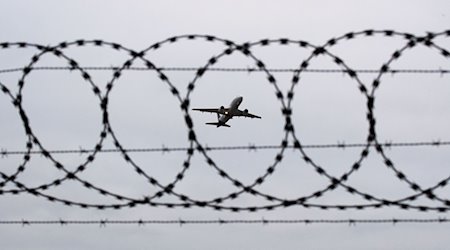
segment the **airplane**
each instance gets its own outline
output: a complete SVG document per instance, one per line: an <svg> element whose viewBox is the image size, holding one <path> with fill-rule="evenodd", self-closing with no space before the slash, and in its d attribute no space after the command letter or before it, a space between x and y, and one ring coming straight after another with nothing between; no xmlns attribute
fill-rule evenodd
<svg viewBox="0 0 450 250"><path fill-rule="evenodd" d="M219 109L215 108L208 108L204 109L200 108L196 108L192 109L195 111L206 112L215 113L217 114L218 122L211 122L205 123L208 125L214 125L218 127L231 127L230 125L226 124L229 120L236 116L240 116L252 118L256 118L261 119L261 117L259 116L248 113L248 109L240 110L238 108L240 104L241 104L243 100L243 96L239 96L234 99L231 103L229 108L225 108L222 105Z"/></svg>

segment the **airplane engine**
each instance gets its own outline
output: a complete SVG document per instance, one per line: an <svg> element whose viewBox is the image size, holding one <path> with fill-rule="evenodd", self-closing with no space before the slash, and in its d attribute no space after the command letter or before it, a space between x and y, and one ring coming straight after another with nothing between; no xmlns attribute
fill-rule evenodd
<svg viewBox="0 0 450 250"><path fill-rule="evenodd" d="M246 109L243 111L246 116L248 113L248 109Z"/></svg>
<svg viewBox="0 0 450 250"><path fill-rule="evenodd" d="M225 108L223 107L225 106L221 106L219 109L220 113L223 113Z"/></svg>

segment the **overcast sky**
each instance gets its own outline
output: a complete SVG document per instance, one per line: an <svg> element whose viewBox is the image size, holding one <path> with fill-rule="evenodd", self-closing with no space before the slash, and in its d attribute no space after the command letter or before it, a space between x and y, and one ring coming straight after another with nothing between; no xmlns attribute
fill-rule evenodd
<svg viewBox="0 0 450 250"><path fill-rule="evenodd" d="M55 45L65 41L101 39L137 51L170 37L191 34L210 35L240 43L283 38L306 41L317 46L349 32L390 29L422 36L429 32L440 32L450 29L450 3L446 1L323 1L137 1L4 1L0 3L0 42L26 42L44 45ZM351 249L445 249L450 245L448 224L359 224L355 226L326 224L230 225L107 225L70 225L62 227L54 225L0 225L0 241L3 249ZM279 145L285 135L281 102L275 97L276 90L263 72L207 72L195 82L190 108L217 108L228 105L237 95L245 98L240 108L261 116L262 120L236 119L229 121L230 128L218 128L203 124L217 119L214 114L190 113L199 142L204 146ZM91 149L98 143L103 126L99 99L78 71L32 71L25 79L22 104L35 135L46 149ZM445 217L449 214L390 208L338 211L297 206L267 211L233 213L206 208L172 209L145 206L103 211L70 207L27 194L2 194L0 198L0 220L50 220L145 219L166 220L181 219L208 220L219 219L350 219L432 218ZM123 148L189 147L188 132L179 101L154 71L124 71L110 92L108 108L111 127ZM449 74L385 74L376 93L375 110L377 138L380 142L413 142L450 141ZM341 73L303 73L291 105L295 136L304 144L364 143L368 134L366 97L360 93L358 82ZM328 186L331 182L304 162L299 151L287 149L275 172L255 190L285 199L293 199L311 194ZM137 199L160 191L139 176L119 153L99 153L94 161L79 177L111 192ZM449 146L392 148L385 153L406 176L426 189L449 176ZM378 69L389 60L392 54L406 45L406 40L398 36L375 35L340 41L328 51L343 60L351 69ZM381 156L372 149L360 168L346 183L363 192L385 199L398 199L414 194L407 183L400 181L394 172L385 166ZM223 43L183 39L147 53L146 58L159 67L200 67L227 48ZM201 154L196 153L190 160L191 166L174 190L198 200L210 200L237 191L236 187L207 164ZM263 174L274 161L279 149L267 149L256 151L213 151L207 154L229 175L247 185ZM154 153L130 153L137 165L165 185L173 181L187 158L186 152ZM27 141L20 117L9 96L0 93L0 150L24 150ZM250 51L269 68L297 68L313 51L309 48L302 48L297 44L282 45L275 43L268 46L253 46ZM89 45L64 49L64 53L82 66L119 66L130 58L126 51ZM332 149L304 149L310 158L333 176L342 176L359 158L363 148ZM450 69L450 62L435 49L419 45L406 51L390 67L396 69ZM48 159L34 155L18 179L33 188L65 176ZM75 181L68 181L43 193L77 202L96 204L121 203L87 188ZM0 49L0 70L26 66L38 51L34 48ZM364 199L338 188L310 202L316 204L369 204ZM254 60L237 52L220 58L215 67L247 68L256 65ZM195 72L165 71L166 75L184 98L188 84L195 78ZM244 195L223 205L229 206L259 206L273 204L260 197ZM86 154L54 154L55 158L70 170L74 170L85 160ZM19 154L0 158L0 172L11 175L23 160ZM22 72L0 73L0 82L16 95ZM103 94L114 72L108 71L88 71ZM312 59L309 67L316 69L341 69L328 55ZM274 73L279 89L286 95L291 85L292 73ZM68 66L67 60L45 54L35 66ZM369 89L376 74L358 74L360 82ZM420 198L411 205L442 206L441 202ZM449 37L441 36L433 42L450 51ZM450 199L450 188L444 187L434 193L443 199ZM115 148L109 134L103 143L105 149ZM179 202L178 198L165 196L158 202ZM0 189L4 191L18 188L10 182ZM134 67L145 66L142 61L136 60Z"/></svg>

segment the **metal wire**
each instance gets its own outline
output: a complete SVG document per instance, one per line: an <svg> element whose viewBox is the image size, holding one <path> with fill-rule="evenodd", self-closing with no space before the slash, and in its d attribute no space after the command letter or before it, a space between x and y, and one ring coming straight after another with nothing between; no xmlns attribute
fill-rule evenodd
<svg viewBox="0 0 450 250"><path fill-rule="evenodd" d="M450 70L444 69L389 69L386 73L397 74L440 74L442 75L450 73ZM264 72L264 70L259 68L223 68L212 67L207 69L207 71L216 72L245 72L249 73L256 72ZM62 66L36 66L36 67L29 68L34 71L69 71L74 69L72 67ZM305 69L304 73L332 73L330 74L339 73L348 73L348 71L344 69ZM117 66L82 66L83 69L87 71L113 71L121 68ZM197 67L159 67L158 71L186 71L195 72L200 69ZM270 68L266 71L273 73L292 73L298 71L298 69L290 68ZM364 74L376 74L382 72L378 69L355 69L354 72ZM138 67L130 67L122 70L126 71L156 71L156 68ZM0 69L0 74L18 72L22 72L25 68L12 68L8 69Z"/></svg>
<svg viewBox="0 0 450 250"><path fill-rule="evenodd" d="M73 225L97 225L101 227L109 225L135 225L139 226L150 225L177 225L181 226L186 225L225 225L250 224L263 225L286 224L303 224L307 225L312 224L347 224L355 227L358 224L416 224L438 224L449 223L450 220L446 218L433 218L421 219L417 218L407 219L399 219L395 218L387 219L267 219L261 218L263 219L227 219L195 220L186 219L164 220L139 219L133 220L102 219L100 220L67 220L63 219L53 220L0 220L0 225L19 225L23 226L42 225L58 225L62 226Z"/></svg>
<svg viewBox="0 0 450 250"><path fill-rule="evenodd" d="M250 151L267 150L280 149L284 147L281 145L258 145L250 144L246 146L207 146L200 150L211 151L239 151L243 150ZM387 149L397 147L428 147L450 146L450 141L422 141L420 142L388 142L378 144L382 147ZM128 148L123 150L128 153L150 153L157 152L161 153L180 152L186 152L191 148L187 147L164 147L142 148ZM352 148L363 148L367 145L363 143L337 143L335 144L306 144L301 147L305 149L326 149L337 148L341 149ZM61 149L55 150L49 150L44 153L57 154L86 154L95 152L95 149L86 149L81 148L77 149L71 149L65 150ZM13 155L25 155L27 154L34 155L32 154L43 155L44 151L40 150L22 151L12 151L5 149L0 149L0 156L5 157ZM110 149L101 149L96 152L98 153L120 153L121 150L112 148ZM290 149L295 149L295 145L288 145L283 148ZM370 145L371 147L375 147L375 145Z"/></svg>
<svg viewBox="0 0 450 250"><path fill-rule="evenodd" d="M34 48L37 52L26 66L20 69L22 74L17 85L17 93L12 93L6 84L0 83L0 89L18 112L26 134L26 151L14 152L23 155L23 161L12 175L0 172L0 195L28 193L49 201L82 208L109 209L121 209L141 205L171 208L207 207L214 210L238 212L245 211L254 212L296 206L307 208L344 210L353 209L358 210L374 208L393 207L407 210L447 212L450 210L450 200L437 194L437 190L448 186L450 176L445 176L434 185L425 187L400 170L385 152L388 145L378 142L376 130L376 118L373 110L376 100L376 94L385 74L394 73L447 74L448 70L426 70L422 69L392 70L391 64L409 50L417 46L423 46L435 52L446 59L450 59L450 52L433 41L438 37L450 37L450 30L421 36L389 30L365 30L358 32L350 32L341 36L329 39L325 44L315 45L303 40L279 39L264 39L255 42L239 44L230 40L208 35L187 35L171 37L156 43L141 51L136 51L119 44L100 40L78 40L71 42L63 42L54 46L47 46L23 42L13 43L5 42L0 44L0 50L11 49ZM257 71L264 74L276 97L280 104L284 121L283 136L277 146L256 146L218 147L214 150L266 149L277 149L272 163L266 168L265 172L247 185L221 168L209 153L211 149L198 140L189 111L191 96L198 80L202 78L205 72L213 70L217 62L234 53L239 53L255 63L255 67L250 69L234 68L216 68L216 71ZM188 147L179 150L186 151L186 157L176 178L168 184L163 184L136 162L130 154L130 149L123 148L109 121L109 98L116 81L122 76L122 71L132 69L133 63L138 60L144 63L146 70L152 70L167 87L170 92L179 103L187 129ZM344 73L357 83L357 88L366 101L366 117L369 126L365 143L354 145L362 150L347 172L340 176L335 176L329 173L314 160L304 149L312 146L303 144L297 137L292 120L292 104L296 87L301 80L300 75L308 72L325 73ZM34 133L28 116L22 106L24 98L22 94L25 84L33 70L70 70L79 72L97 98L102 111L102 127L99 138L94 148L89 150L47 150ZM81 178L81 174L96 158L98 153L107 151L119 153L137 175L159 190L153 194L142 197L131 197L100 188L97 184ZM269 180L283 159L287 148L292 148L309 167L313 168L318 175L328 180L328 185L307 195L290 199L285 199L257 190L258 186ZM358 70L350 68L343 59L330 52L330 48L341 42L371 36L381 36L387 39L401 38L406 43L394 52L377 70ZM371 150L380 155L387 170L392 171L400 182L405 184L412 190L413 194L395 201L359 190L347 183L352 175L364 166L364 162ZM193 68L171 68L159 67L147 58L147 53L172 44L189 40L202 42L223 44L224 49L221 53L211 56L203 66ZM216 173L238 191L209 200L196 199L174 189L176 185L182 181L191 164L193 154L199 154ZM120 67L94 67L89 70L113 70L113 76L103 90L94 82L87 68L83 67L74 59L66 55L64 51L72 47L86 47L84 46L107 47L118 53L125 53L130 56ZM275 45L296 46L294 47L311 52L309 56L302 59L298 69L268 69L262 61L251 52L252 48ZM65 176L36 187L20 182L17 177L24 172L32 155L39 153ZM76 181L88 189L114 199L116 203L91 203L50 195L45 192L49 188L62 185L69 180ZM364 198L365 204L325 204L315 203L316 199L334 191L338 187L342 188L352 195ZM170 70L175 71L185 70L194 71L195 76L186 83L186 95L182 96L167 74ZM58 153L83 153L84 161L73 172L53 156ZM247 194L265 199L270 205L238 206L229 206L224 203L237 198L243 194ZM48 54L53 55L69 66L61 68L49 67L40 68L35 66L42 56ZM322 56L330 58L338 66L339 70L319 69L310 69L309 65L316 58ZM286 92L280 88L273 72L289 72L293 74L290 86ZM449 143L427 142L401 143L397 146L441 146ZM372 73L376 74L373 84L364 84L359 77L359 73ZM423 197L439 204L436 207L413 202ZM346 148L352 145L338 143L331 145L320 145L315 148ZM115 149L103 150L103 143L107 137L113 141ZM168 196L177 198L179 202L160 202L159 197ZM166 147L156 149L142 149L151 151L168 152ZM15 189L4 189L7 183L15 185ZM5 69L3 73L16 71L19 69ZM9 151L3 150L2 156L11 155ZM145 70L140 67L133 70Z"/></svg>

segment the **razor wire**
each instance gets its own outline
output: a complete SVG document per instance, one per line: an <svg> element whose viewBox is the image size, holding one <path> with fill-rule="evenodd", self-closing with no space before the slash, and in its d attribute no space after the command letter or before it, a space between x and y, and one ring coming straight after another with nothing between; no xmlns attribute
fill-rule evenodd
<svg viewBox="0 0 450 250"><path fill-rule="evenodd" d="M385 74L403 72L397 69L391 69L391 64L409 50L420 45L436 51L446 59L450 58L449 51L433 42L436 37L450 37L450 30L421 36L389 30L366 30L358 32L352 32L330 39L324 45L315 45L306 41L283 38L279 39L264 39L255 42L239 43L209 35L185 35L172 37L156 43L140 51L132 50L120 44L101 40L78 40L71 42L62 42L54 47L24 42L0 42L0 50L28 48L33 48L38 51L26 66L20 69L22 75L19 80L17 93L13 93L6 85L0 82L1 91L8 97L19 114L27 138L25 151L14 153L23 155L23 160L12 175L0 171L0 195L27 193L54 202L83 208L118 209L143 205L155 207L177 208L207 207L216 210L237 212L246 211L272 210L285 207L298 206L306 208L333 209L343 210L354 209L359 210L371 208L396 207L407 210L446 212L450 210L450 200L437 195L435 190L447 187L450 176L443 178L434 185L427 187L421 185L399 169L384 150L393 145L379 142L376 132L376 119L374 111L376 92ZM284 122L283 135L279 144L270 147L277 150L272 163L266 168L265 172L249 184L245 184L237 178L226 172L210 155L211 148L198 140L189 109L191 97L198 80L202 78L205 72L215 69L214 65L222 59L234 53L239 53L255 63L255 68L232 70L227 71L258 71L266 75L267 82L273 87L276 97L280 104ZM331 71L344 73L357 83L358 90L366 101L368 129L366 142L357 145L361 150L358 157L350 166L349 170L340 176L333 176L309 156L304 149L310 146L302 143L295 131L292 121L293 107L292 103L296 87L300 83L302 74L309 72L325 73L309 67L311 60L321 56L329 57L341 69ZM152 70L166 86L179 103L187 129L188 147L178 150L187 153L181 170L171 182L164 184L141 167L130 155L130 150L122 145L109 120L108 103L116 82L122 75L123 71L133 69L133 63L138 60L144 63L144 70ZM61 70L77 71L91 88L94 95L97 99L102 113L102 126L97 143L91 150L70 151L82 153L84 160L74 171L70 171L66 166L55 158L54 154L63 153L47 149L33 131L23 105L23 91L28 75L35 70ZM119 153L135 172L159 191L141 198L125 196L100 187L79 177L103 150L103 143L108 136L112 140L115 147L111 152ZM147 58L149 52L185 40L193 40L202 42L223 44L225 48L222 52L211 57L201 68L184 68L195 73L194 78L188 82L186 95L182 96L167 74L170 69L159 67ZM293 148L307 165L311 167L322 177L328 179L328 185L307 195L291 199L286 199L259 191L257 187L268 180L282 161L287 148ZM368 71L351 69L343 59L330 52L330 48L341 42L368 36L398 37L405 40L405 45L394 52L378 70ZM399 180L407 185L415 193L400 199L391 200L368 193L347 184L349 177L362 168L364 161L370 153L371 147L381 156L386 167L392 171ZM226 195L207 200L200 200L173 189L183 180L191 165L191 160L194 154L199 154L217 174L239 190ZM93 80L87 68L83 67L74 59L65 54L64 50L75 46L80 47L90 46L111 48L116 51L128 54L131 57L120 66L106 68L113 71L113 76L104 89L100 89ZM277 70L266 68L265 63L252 53L251 48L276 45L293 46L311 51L310 55L300 63L298 68L291 70L283 70L293 73L290 87L286 93L281 90L276 79L272 73ZM43 156L65 175L46 184L33 187L18 181L18 176L24 173L32 155L38 153ZM88 203L47 194L45 191L52 187L63 185L68 180L77 181L89 190L95 191L102 195L117 199L117 204ZM342 188L352 195L361 197L369 203L348 205L338 204L326 205L317 203L313 200L333 191L338 187ZM253 206L234 206L224 205L225 201L233 200L244 194L248 194L265 199L271 205ZM39 68L34 65L47 53L68 63L68 67L56 68ZM375 73L376 76L369 89L359 78L360 73ZM423 197L438 202L441 206L416 205L411 202ZM157 200L165 196L176 197L180 202L161 202ZM440 142L418 142L412 144L433 146L446 145ZM449 71L440 69L427 72L445 74ZM18 188L12 189L3 188L10 182ZM17 72L17 68L2 71L2 73ZM6 156L13 153L3 149L1 155ZM345 148L347 144L336 144L335 147ZM258 148L250 145L241 149ZM169 149L162 147L160 151L165 152ZM409 73L420 73L420 70L413 71Z"/></svg>

